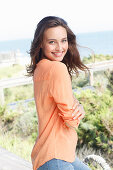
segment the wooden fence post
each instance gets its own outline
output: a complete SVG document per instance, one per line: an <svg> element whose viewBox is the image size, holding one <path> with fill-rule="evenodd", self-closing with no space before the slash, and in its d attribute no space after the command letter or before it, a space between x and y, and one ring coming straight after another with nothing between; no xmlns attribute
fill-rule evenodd
<svg viewBox="0 0 113 170"><path fill-rule="evenodd" d="M4 90L1 86L0 89L0 105L4 105Z"/></svg>
<svg viewBox="0 0 113 170"><path fill-rule="evenodd" d="M94 82L93 77L93 69L90 69L89 79L90 83L90 86L93 86Z"/></svg>

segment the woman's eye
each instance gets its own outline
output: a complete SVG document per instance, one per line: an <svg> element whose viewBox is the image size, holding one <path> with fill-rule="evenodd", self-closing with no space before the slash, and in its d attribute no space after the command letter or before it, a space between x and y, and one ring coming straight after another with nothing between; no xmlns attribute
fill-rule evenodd
<svg viewBox="0 0 113 170"><path fill-rule="evenodd" d="M53 44L54 44L54 41L51 41L48 43Z"/></svg>
<svg viewBox="0 0 113 170"><path fill-rule="evenodd" d="M63 42L67 42L67 39L63 40L61 41Z"/></svg>

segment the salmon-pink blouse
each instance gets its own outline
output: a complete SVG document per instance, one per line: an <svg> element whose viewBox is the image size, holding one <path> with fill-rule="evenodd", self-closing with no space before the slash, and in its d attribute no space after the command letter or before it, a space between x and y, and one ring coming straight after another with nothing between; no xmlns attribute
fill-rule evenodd
<svg viewBox="0 0 113 170"><path fill-rule="evenodd" d="M73 129L78 127L80 120L76 119L73 119L72 113L74 112L73 107L76 101L74 99L72 90L71 81L66 65L64 63L56 61L52 61L47 59L42 59L37 65L34 74L33 78L34 84L34 96L35 100L38 119L38 136L34 146L32 150L31 157L33 168L33 170L36 170L46 162L54 158L59 159L70 162L74 161L76 156L75 153L77 142L77 134L75 129ZM75 127L70 129L70 127L66 125L67 122L69 126Z"/></svg>

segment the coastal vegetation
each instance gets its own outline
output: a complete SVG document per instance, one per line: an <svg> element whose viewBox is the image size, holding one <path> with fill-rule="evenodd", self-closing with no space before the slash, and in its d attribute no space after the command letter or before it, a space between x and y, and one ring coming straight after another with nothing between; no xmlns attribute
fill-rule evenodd
<svg viewBox="0 0 113 170"><path fill-rule="evenodd" d="M109 55L97 54L99 55L95 54L93 55L89 55L89 57L83 57L83 60L82 60L84 64L88 64L94 62L98 62L108 60L113 60L113 55Z"/></svg>
<svg viewBox="0 0 113 170"><path fill-rule="evenodd" d="M101 155L109 164L113 169L113 164L112 160L113 156L113 100L113 71L100 71L94 73L94 86L88 90L83 88L89 85L88 75L81 73L78 78L73 76L72 82L72 86L75 97L78 99L83 106L85 110L86 114L85 118L82 120L77 131L78 135L77 153L82 160L86 155L94 153ZM30 154L35 141L38 134L38 123L35 106L34 99L29 102L24 101L28 99L33 99L33 93L33 89L32 85L26 85L18 87L8 88L4 90L5 98L5 103L2 107L0 104L0 146L5 148L10 151L22 157L27 160L31 161ZM10 77L14 76L15 71L19 75L23 71L23 67L17 66L18 69L9 71L10 73ZM8 78L7 72L8 68L6 69L4 68L0 69L0 79L4 78L4 76ZM6 72L6 73L2 71L2 69L6 70ZM16 102L17 100L17 104L10 104ZM105 56L101 57L105 59Z"/></svg>
<svg viewBox="0 0 113 170"><path fill-rule="evenodd" d="M12 65L14 66L10 66L2 67L0 69L0 79L4 79L8 78L15 77L19 76L20 72L24 70L24 66L20 65Z"/></svg>

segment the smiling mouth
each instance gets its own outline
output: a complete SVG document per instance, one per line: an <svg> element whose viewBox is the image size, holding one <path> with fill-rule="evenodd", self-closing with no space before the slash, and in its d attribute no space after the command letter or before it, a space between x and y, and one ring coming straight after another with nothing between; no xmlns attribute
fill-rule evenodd
<svg viewBox="0 0 113 170"><path fill-rule="evenodd" d="M63 53L64 52L51 52L57 57L61 57Z"/></svg>

